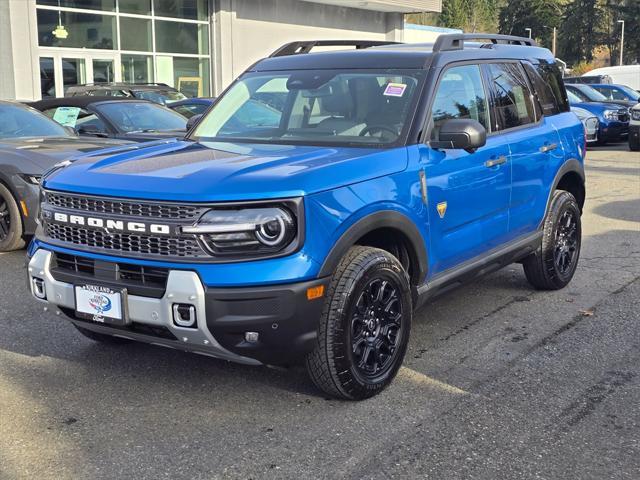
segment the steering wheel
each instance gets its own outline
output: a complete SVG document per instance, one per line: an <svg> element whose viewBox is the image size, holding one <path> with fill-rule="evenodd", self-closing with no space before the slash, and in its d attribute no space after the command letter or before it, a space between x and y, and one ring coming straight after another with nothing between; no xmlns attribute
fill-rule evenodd
<svg viewBox="0 0 640 480"><path fill-rule="evenodd" d="M371 137L373 132L386 132L391 134L392 136L391 140L394 140L398 138L398 132L390 127L382 125L369 125L364 128L359 134L359 136L366 136L368 133Z"/></svg>

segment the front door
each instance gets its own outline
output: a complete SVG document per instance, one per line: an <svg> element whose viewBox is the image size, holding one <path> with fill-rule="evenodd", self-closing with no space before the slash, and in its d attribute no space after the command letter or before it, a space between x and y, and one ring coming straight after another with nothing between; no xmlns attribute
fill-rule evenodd
<svg viewBox="0 0 640 480"><path fill-rule="evenodd" d="M87 53L86 51L69 49L62 50L48 49L41 49L39 58L42 98L51 97L63 97L67 88L73 85L92 83L99 83L120 81L119 74L119 55L108 52Z"/></svg>
<svg viewBox="0 0 640 480"><path fill-rule="evenodd" d="M508 161L510 154L508 145L497 137L489 136L485 146L472 153L461 150L438 150L422 147L422 159L426 176L429 211L431 247L431 276L461 264L503 243L508 235L511 182L511 166ZM447 68L442 74L436 91L432 112L433 126L430 139L437 140L439 127L448 119L463 118L478 120L490 133L489 103L480 67L476 65L461 65Z"/></svg>

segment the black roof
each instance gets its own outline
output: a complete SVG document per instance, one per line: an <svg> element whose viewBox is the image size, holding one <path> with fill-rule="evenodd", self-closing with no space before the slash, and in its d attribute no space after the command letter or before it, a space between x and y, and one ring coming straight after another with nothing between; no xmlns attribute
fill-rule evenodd
<svg viewBox="0 0 640 480"><path fill-rule="evenodd" d="M154 103L148 101L135 98L106 96L74 96L70 97L54 98L28 103L29 105L41 111L61 106L67 106L85 108L92 104L103 103L136 102L149 103Z"/></svg>
<svg viewBox="0 0 640 480"><path fill-rule="evenodd" d="M99 89L108 90L114 89L133 90L142 90L140 89L151 90L153 89L158 90L175 90L175 88L163 83L139 83L117 82L94 82L96 83L75 84L68 87L77 90L83 89L92 90L101 90Z"/></svg>
<svg viewBox="0 0 640 480"><path fill-rule="evenodd" d="M424 69L455 61L469 60L514 59L536 59L554 62L553 56L549 50L538 47L535 41L526 38L492 34L450 34L441 36L433 43L404 44L388 42L338 41L323 41L293 42L280 48L270 57L257 62L248 71L267 71L329 69ZM325 51L312 53L311 49L316 46L346 46L352 45L356 49Z"/></svg>

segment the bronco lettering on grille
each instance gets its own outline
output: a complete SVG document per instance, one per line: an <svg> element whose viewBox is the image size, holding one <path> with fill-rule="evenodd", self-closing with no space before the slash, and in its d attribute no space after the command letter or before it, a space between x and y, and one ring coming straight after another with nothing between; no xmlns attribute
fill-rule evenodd
<svg viewBox="0 0 640 480"><path fill-rule="evenodd" d="M58 212L53 213L53 220L60 223L75 225L85 226L102 229L108 232L113 231L120 232L149 233L161 235L171 235L171 229L169 225L161 224L147 224L142 222L118 220L88 217L80 215L69 214Z"/></svg>

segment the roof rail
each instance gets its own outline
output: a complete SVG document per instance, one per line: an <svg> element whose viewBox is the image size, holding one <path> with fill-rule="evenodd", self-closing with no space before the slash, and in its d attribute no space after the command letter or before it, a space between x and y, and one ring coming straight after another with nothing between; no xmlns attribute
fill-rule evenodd
<svg viewBox="0 0 640 480"><path fill-rule="evenodd" d="M116 82L114 81L110 82L106 81L104 82L92 82L69 85L67 86L72 87L97 86L111 86L134 85L147 85L164 86L169 87L169 85L165 83L157 82Z"/></svg>
<svg viewBox="0 0 640 480"><path fill-rule="evenodd" d="M270 58L309 53L314 47L333 46L353 46L357 49L362 49L376 46L396 44L399 42L381 41L351 40L313 40L311 41L299 41L287 43L275 51L269 56Z"/></svg>
<svg viewBox="0 0 640 480"><path fill-rule="evenodd" d="M501 43L513 45L532 46L537 46L536 41L530 38L508 35L476 33L466 34L459 34L445 34L438 36L433 47L433 52L457 50L464 49L464 41L487 41L490 45Z"/></svg>

